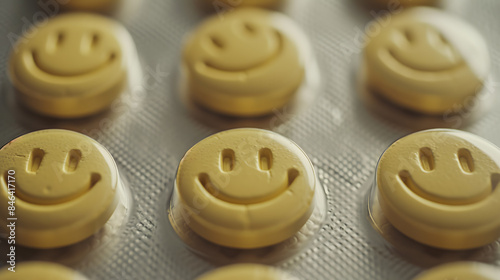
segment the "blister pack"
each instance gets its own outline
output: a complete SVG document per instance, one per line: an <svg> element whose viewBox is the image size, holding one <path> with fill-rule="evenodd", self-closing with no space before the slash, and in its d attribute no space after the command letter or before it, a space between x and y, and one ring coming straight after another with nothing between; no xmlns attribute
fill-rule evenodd
<svg viewBox="0 0 500 280"><path fill-rule="evenodd" d="M497 76L500 70L498 1L433 0L147 0L38 0L3 1L0 11L0 154L0 278L5 279L359 279L500 279L500 187L500 142Z"/></svg>

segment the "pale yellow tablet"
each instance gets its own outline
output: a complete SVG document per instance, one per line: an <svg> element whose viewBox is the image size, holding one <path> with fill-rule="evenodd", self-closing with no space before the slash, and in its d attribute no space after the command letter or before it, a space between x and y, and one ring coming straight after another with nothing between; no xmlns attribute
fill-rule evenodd
<svg viewBox="0 0 500 280"><path fill-rule="evenodd" d="M473 102L475 97L480 93L486 80L490 73L490 64L489 53L485 41L479 32L466 22L441 10L427 7L409 8L401 13L391 16L386 26L381 27L379 23L373 22L379 26L376 32L371 33L367 36L368 40L364 50L364 69L367 85L373 92L392 103L405 109L424 114L437 115L458 110Z"/></svg>
<svg viewBox="0 0 500 280"><path fill-rule="evenodd" d="M62 118L73 118L87 116L105 110L121 94L125 87L127 79L127 60L125 48L133 44L129 34L123 26L114 20L98 15L82 13L71 13L58 16L51 19L45 24L37 27L30 31L31 36L21 37L12 50L9 63L9 73L13 84L17 90L17 95L22 103L28 108L37 113L48 116Z"/></svg>
<svg viewBox="0 0 500 280"><path fill-rule="evenodd" d="M500 268L496 266L488 265L480 263L470 262L456 262L458 263L453 263L442 265L424 272L412 280L448 280L446 279L455 280L500 280Z"/></svg>
<svg viewBox="0 0 500 280"><path fill-rule="evenodd" d="M71 269L61 265L53 263L45 262L25 262L19 263L13 268L14 271L8 270L9 266L3 266L0 272L0 279L5 280L26 280L30 279L43 280L87 280L87 278L81 274Z"/></svg>
<svg viewBox="0 0 500 280"><path fill-rule="evenodd" d="M41 130L18 137L0 149L0 205L14 205L15 209L7 211L7 206L0 211L1 219L8 222L3 223L1 230L9 235L12 229L7 225L12 221L15 225L16 244L37 248L52 248L70 245L83 240L94 234L108 221L115 209L118 201L116 191L119 180L116 164L107 150L94 140L82 134L65 130Z"/></svg>
<svg viewBox="0 0 500 280"><path fill-rule="evenodd" d="M290 24L283 15L273 12L251 8L243 8L224 14L223 19L216 15L203 22L191 35L184 46L183 57L183 64L188 93L195 102L208 109L221 114L236 116L255 116L269 114L287 104L294 95L304 78L304 65L296 43L277 26L284 23Z"/></svg>
<svg viewBox="0 0 500 280"><path fill-rule="evenodd" d="M486 140L472 134L457 130L435 129L415 133L400 139L391 145L381 157L377 167L376 178L378 197L382 211L392 225L405 235L421 243L440 248L457 250L475 248L492 243L500 237L500 220L497 215L500 211L500 190L498 186L500 181L500 149Z"/></svg>
<svg viewBox="0 0 500 280"><path fill-rule="evenodd" d="M280 135L266 130L245 128L224 131L208 137L191 148L182 159L179 166L176 181L175 191L179 201L176 205L190 228L199 235L209 241L224 246L243 249L263 247L279 243L293 236L306 223L314 208L313 198L316 188L316 179L313 167L307 156L295 143Z"/></svg>
<svg viewBox="0 0 500 280"><path fill-rule="evenodd" d="M242 280L296 280L296 278L290 276L279 270L272 267L262 265L254 264L237 264L223 267L207 273L197 278L196 280L233 280L237 279Z"/></svg>

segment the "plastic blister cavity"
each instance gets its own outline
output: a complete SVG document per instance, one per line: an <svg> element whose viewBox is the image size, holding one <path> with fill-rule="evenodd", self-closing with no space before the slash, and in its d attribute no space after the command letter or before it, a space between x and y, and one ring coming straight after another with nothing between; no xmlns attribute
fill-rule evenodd
<svg viewBox="0 0 500 280"><path fill-rule="evenodd" d="M200 142L188 151L179 165L174 192L170 203L168 216L174 230L190 249L217 263L233 262L237 260L272 262L288 256L304 248L320 228L325 214L325 194L316 177L312 164L302 150L291 141L277 134L268 131L256 129L236 129L218 133Z"/></svg>

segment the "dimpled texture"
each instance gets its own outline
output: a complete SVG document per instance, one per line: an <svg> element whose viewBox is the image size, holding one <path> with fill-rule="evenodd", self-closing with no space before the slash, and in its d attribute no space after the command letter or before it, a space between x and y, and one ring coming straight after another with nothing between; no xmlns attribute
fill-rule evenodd
<svg viewBox="0 0 500 280"><path fill-rule="evenodd" d="M410 279L425 269L405 260L391 249L366 227L367 220L362 211L366 207L364 196L374 179L373 173L379 157L390 144L411 131L369 113L358 99L356 89L352 81L362 47L358 42L360 33L373 18L369 11L358 5L358 1L292 1L285 12L302 27L310 39L319 62L322 80L318 97L307 110L295 115L276 115L276 119L288 116L291 120L270 128L295 142L308 154L316 169L319 180L328 193L328 216L323 228L310 247L275 266L299 279L368 279L372 280ZM83 123L51 123L51 126L70 127L89 135L108 148L128 180L138 206L128 225L127 234L119 237L111 255L96 254L74 267L92 279L193 279L215 268L212 263L193 254L164 225L169 223L165 213L168 196L173 190L175 174L180 160L186 151L199 141L218 131L193 119L186 111L174 93L179 77L174 70L178 65L182 47L179 42L205 18L193 1L163 0L150 0L136 11L135 17L124 22L136 41L145 71L158 68L169 75L156 81L150 73L146 99L128 106L122 115L99 126L91 126L93 120ZM495 0L483 0L479 6L475 1L453 0L446 9L474 25L481 31L490 48L493 73L499 73L500 53L496 48L500 43L498 36L500 2ZM3 145L15 137L46 124L34 118L17 116L23 112L11 102L12 90L5 73L10 44L0 44L0 141ZM21 34L24 17L32 22L37 6L31 1L5 1L0 12L0 38L8 38L9 33ZM500 136L498 130L499 110L494 110L484 118L466 129L500 145ZM496 265L500 265L500 260L492 260ZM493 105L500 106L498 99Z"/></svg>
<svg viewBox="0 0 500 280"><path fill-rule="evenodd" d="M203 275L195 280L231 280L235 279L248 280L295 280L295 279L276 269L271 267L267 266L252 264L241 264L237 265L234 265L221 268Z"/></svg>
<svg viewBox="0 0 500 280"><path fill-rule="evenodd" d="M500 237L500 223L496 217L500 207L497 202L500 198L500 190L498 186L500 178L500 149L492 144L472 134L456 130L426 130L409 135L397 141L386 150L380 159L376 175L380 206L388 220L403 233L420 242L436 247L448 249L467 249L479 247L491 243Z"/></svg>
<svg viewBox="0 0 500 280"><path fill-rule="evenodd" d="M276 244L293 236L305 223L310 216L314 206L312 201L316 187L316 179L313 167L309 159L296 144L278 134L264 130L243 128L221 132L204 139L188 151L179 165L176 182L176 192L181 200L176 207L181 207L190 227L201 236L217 244L237 248L258 248Z"/></svg>
<svg viewBox="0 0 500 280"><path fill-rule="evenodd" d="M57 264L45 262L25 262L18 264L14 273L8 270L4 266L0 272L0 278L4 280L33 279L44 280L87 280L87 278L78 272L64 266Z"/></svg>
<svg viewBox="0 0 500 280"><path fill-rule="evenodd" d="M9 69L9 74L13 84L18 90L20 101L28 108L40 114L54 117L67 118L73 118L91 115L108 108L111 104L123 91L127 80L127 59L134 55L123 51L133 47L127 31L117 22L102 16L84 13L75 13L54 17L47 22L31 29L32 37L20 37L11 53Z"/></svg>

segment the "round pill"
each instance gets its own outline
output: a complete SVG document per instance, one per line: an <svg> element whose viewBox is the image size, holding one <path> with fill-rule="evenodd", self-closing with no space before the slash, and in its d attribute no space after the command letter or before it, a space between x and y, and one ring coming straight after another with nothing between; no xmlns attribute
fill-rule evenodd
<svg viewBox="0 0 500 280"><path fill-rule="evenodd" d="M209 0L205 0L207 3L213 5L216 10L232 8L245 7L249 6L267 8L271 8L276 7L286 1L284 0L229 0L221 0L217 1Z"/></svg>
<svg viewBox="0 0 500 280"><path fill-rule="evenodd" d="M117 7L117 6L121 0L69 0L64 4L63 8L74 10L86 11L101 12L107 12L112 10Z"/></svg>
<svg viewBox="0 0 500 280"><path fill-rule="evenodd" d="M183 66L186 77L188 92L194 101L204 107L221 114L237 116L255 116L268 114L286 104L294 95L304 78L304 64L296 44L289 37L279 26L283 22L284 16L274 12L250 8L242 8L226 14L223 21L218 16L214 16L206 21L191 35L184 48L183 59Z"/></svg>
<svg viewBox="0 0 500 280"><path fill-rule="evenodd" d="M105 17L86 13L70 13L50 19L46 24L36 27L29 33L33 36L20 38L11 53L9 65L10 78L17 91L19 99L26 107L42 115L61 118L75 118L94 114L108 108L124 89L127 79L127 74L125 45L133 44L127 31L119 23Z"/></svg>
<svg viewBox="0 0 500 280"><path fill-rule="evenodd" d="M316 186L316 179L313 167L307 156L295 143L280 135L269 131L257 129L235 129L218 133L199 142L188 151L180 163L177 174L175 190L179 199L178 205L190 228L200 236L214 243L224 246L244 249L263 247L275 244L292 237L306 222L314 209L313 198Z"/></svg>
<svg viewBox="0 0 500 280"><path fill-rule="evenodd" d="M8 270L9 266L3 266L0 272L0 279L7 280L32 279L43 280L86 280L87 278L75 271L71 269L61 265L53 263L45 262L25 262L16 265L13 271Z"/></svg>
<svg viewBox="0 0 500 280"><path fill-rule="evenodd" d="M457 108L461 108L478 94L490 72L489 53L485 42L481 35L471 26L460 19L434 8L425 7L409 8L400 14L392 16L387 25L369 39L364 50L364 71L369 89L386 100L401 107L418 113L434 115L443 113Z"/></svg>
<svg viewBox="0 0 500 280"><path fill-rule="evenodd" d="M400 139L393 144L384 152L379 161L376 173L376 181L380 206L387 219L394 227L407 236L421 243L444 249L467 249L479 247L493 242L500 237L500 221L497 216L500 211L500 189L498 185L500 181L500 148L473 134L457 130L435 129L415 133Z"/></svg>
<svg viewBox="0 0 500 280"><path fill-rule="evenodd" d="M4 146L0 151L0 186L0 199L1 205L15 204L15 211L0 210L0 217L5 220L9 217L16 217L15 225L16 243L24 246L38 248L51 248L60 247L76 243L89 237L98 231L111 217L118 202L116 191L119 181L117 168L113 158L105 148L94 140L82 134L64 130L42 130L21 136ZM3 224L3 230L8 232L12 229Z"/></svg>
<svg viewBox="0 0 500 280"><path fill-rule="evenodd" d="M262 265L254 264L239 264L235 265L232 265L218 269L212 272L206 273L195 280L232 280L236 279L245 280L295 280L296 278L290 276L272 267Z"/></svg>
<svg viewBox="0 0 500 280"><path fill-rule="evenodd" d="M442 265L427 271L417 276L414 280L442 280L446 279L461 280L500 280L500 268L493 266L480 263L470 262L456 262L458 263L453 263Z"/></svg>

